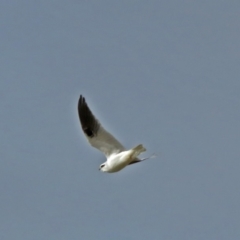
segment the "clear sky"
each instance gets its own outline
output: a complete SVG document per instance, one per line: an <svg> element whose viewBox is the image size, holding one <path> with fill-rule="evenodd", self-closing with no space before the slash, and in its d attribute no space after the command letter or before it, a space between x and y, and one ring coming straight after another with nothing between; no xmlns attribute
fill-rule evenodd
<svg viewBox="0 0 240 240"><path fill-rule="evenodd" d="M176 0L150 1L130 0L126 1L44 0L40 1L20 0L2 0L0 4L1 53L0 58L0 115L0 240L41 240L118 239L211 240L240 239L240 55L240 1L202 1ZM80 128L77 112L77 104L80 94L84 95L89 105L102 124L128 148L141 143L149 150L142 156L148 156L155 152L159 154L157 158L133 165L116 174L108 174L98 171L99 165L106 160L101 153L89 146Z"/></svg>

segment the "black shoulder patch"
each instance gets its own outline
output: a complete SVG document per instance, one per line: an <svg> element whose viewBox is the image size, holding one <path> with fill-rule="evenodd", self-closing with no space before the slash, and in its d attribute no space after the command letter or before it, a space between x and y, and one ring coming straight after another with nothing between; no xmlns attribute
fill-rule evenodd
<svg viewBox="0 0 240 240"><path fill-rule="evenodd" d="M89 128L85 128L84 131L87 136L91 138L94 137L93 131Z"/></svg>

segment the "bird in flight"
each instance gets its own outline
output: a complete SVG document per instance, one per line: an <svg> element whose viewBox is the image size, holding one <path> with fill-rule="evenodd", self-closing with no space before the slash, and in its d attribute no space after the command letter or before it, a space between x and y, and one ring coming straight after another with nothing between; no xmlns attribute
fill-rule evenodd
<svg viewBox="0 0 240 240"><path fill-rule="evenodd" d="M147 150L140 144L130 150L126 150L123 146L118 140L102 127L102 126L92 113L86 102L84 96L80 95L78 106L78 112L81 125L83 131L89 143L94 147L101 151L106 157L106 162L102 163L99 168L102 172L106 172L110 173L117 172L121 170L125 167L129 165L143 161L150 158L150 157L142 159L136 157L143 152Z"/></svg>

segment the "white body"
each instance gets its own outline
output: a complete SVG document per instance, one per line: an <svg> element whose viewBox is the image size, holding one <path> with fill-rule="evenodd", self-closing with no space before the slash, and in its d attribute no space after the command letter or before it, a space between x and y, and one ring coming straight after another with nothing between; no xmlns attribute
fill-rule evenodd
<svg viewBox="0 0 240 240"><path fill-rule="evenodd" d="M107 161L105 162L103 167L99 167L101 171L110 173L117 172L121 170L128 165L142 152L146 151L146 149L141 145L139 145L134 148L129 150L123 151L119 153L110 155L107 159Z"/></svg>

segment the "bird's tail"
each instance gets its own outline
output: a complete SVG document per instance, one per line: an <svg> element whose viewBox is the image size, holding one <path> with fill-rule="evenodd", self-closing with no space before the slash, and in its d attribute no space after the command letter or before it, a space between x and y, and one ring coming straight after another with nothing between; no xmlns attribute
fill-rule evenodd
<svg viewBox="0 0 240 240"><path fill-rule="evenodd" d="M133 148L132 149L134 157L133 155L134 159L136 157L141 153L146 151L146 149L142 146L144 145L140 144L139 145Z"/></svg>

